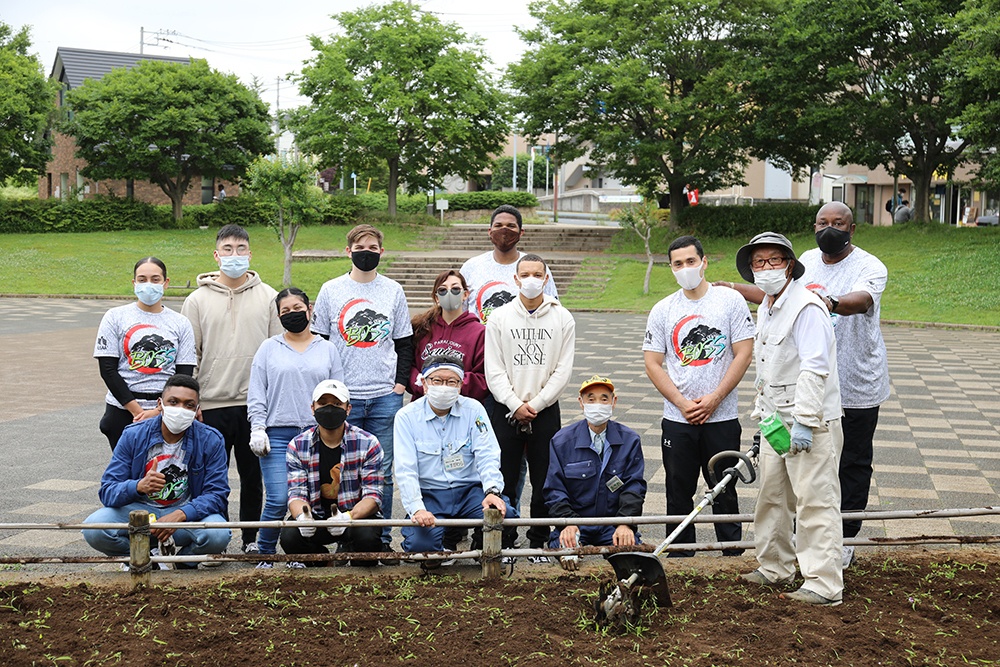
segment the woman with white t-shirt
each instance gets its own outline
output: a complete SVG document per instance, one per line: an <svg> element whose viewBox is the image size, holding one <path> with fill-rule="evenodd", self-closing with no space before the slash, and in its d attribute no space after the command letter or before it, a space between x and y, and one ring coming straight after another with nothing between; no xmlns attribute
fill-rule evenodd
<svg viewBox="0 0 1000 667"><path fill-rule="evenodd" d="M139 260L134 266L132 283L136 302L110 309L104 316L99 327L94 355L99 364L101 377L108 389L105 414L99 423L113 451L125 426L158 415L157 401L168 378L176 373L193 375L197 361L192 327L188 319L166 307L162 301L165 289L169 284L165 265L159 258L149 256Z"/></svg>

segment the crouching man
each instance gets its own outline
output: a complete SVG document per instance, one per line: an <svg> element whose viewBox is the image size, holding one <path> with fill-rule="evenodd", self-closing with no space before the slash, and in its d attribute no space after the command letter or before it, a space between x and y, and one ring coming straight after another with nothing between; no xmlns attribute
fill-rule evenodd
<svg viewBox="0 0 1000 667"><path fill-rule="evenodd" d="M549 466L544 488L544 497L551 517L564 518L597 517L640 517L647 487L644 477L644 461L639 434L631 429L611 419L617 399L611 379L595 375L581 385L579 399L585 418L558 431L551 441ZM640 542L636 528L624 521L620 525L570 526L552 532L549 539L549 548L586 546L631 546ZM576 570L578 556L562 556L559 563L566 570Z"/></svg>
<svg viewBox="0 0 1000 667"><path fill-rule="evenodd" d="M146 510L161 522L223 522L229 494L227 458L223 438L219 431L194 419L199 406L199 382L190 376L177 374L167 380L158 403L159 416L131 424L125 428L101 481L99 496L104 507L89 516L84 523L128 523L131 510ZM155 539L166 544L172 536L178 555L220 554L226 550L231 536L229 529L183 529L161 528L153 526L150 532ZM89 545L109 556L120 557L128 556L130 551L128 529L83 529L83 535ZM178 568L196 568L197 564L177 564Z"/></svg>
<svg viewBox="0 0 1000 667"><path fill-rule="evenodd" d="M400 491L403 506L415 527L403 527L403 548L405 552L441 551L444 528L435 525L437 519L482 519L486 508L497 508L503 516L514 515L502 497L503 478L500 472L500 448L485 409L478 401L460 395L464 374L464 368L453 358L434 355L426 359L418 379L424 390L424 396L410 403L397 413L394 428L395 454L395 475ZM473 543L482 543L479 528L473 535ZM438 561L429 561L424 569L433 569Z"/></svg>
<svg viewBox="0 0 1000 667"><path fill-rule="evenodd" d="M349 390L345 384L337 380L324 380L315 387L312 398L313 415L318 425L301 433L289 443L286 455L289 513L296 521L325 520L328 525L320 528L309 526L282 528L280 542L285 554L311 554L328 553L327 544L338 543L338 552L380 552L384 549L381 539L382 528L346 524L353 520L382 518L380 511L383 486L383 451L375 436L347 422L351 407ZM355 560L351 565L376 566L377 560L363 561ZM301 567L301 563L289 563L289 567ZM310 562L309 565L325 565L325 562ZM257 567L269 567L265 562Z"/></svg>

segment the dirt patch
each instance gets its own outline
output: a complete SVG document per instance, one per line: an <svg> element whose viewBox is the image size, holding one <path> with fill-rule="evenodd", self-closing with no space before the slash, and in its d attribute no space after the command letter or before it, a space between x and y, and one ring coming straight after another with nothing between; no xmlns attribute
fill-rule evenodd
<svg viewBox="0 0 1000 667"><path fill-rule="evenodd" d="M599 583L610 577L611 569L599 560L577 575L559 575L556 568L534 571L488 585L472 579L473 568L461 568L456 575L410 576L373 575L357 568L316 571L233 571L191 578L189 573L154 573L154 588L129 592L127 575L117 574L111 584L52 578L41 582L11 581L0 586L0 663L7 665L67 664L250 665L510 665L824 665L1000 665L1000 554L993 549L944 552L899 552L883 557L861 558L848 572L844 605L833 608L809 608L780 599L777 591L740 583L735 575L752 567L752 559L696 559L680 565L667 561L673 608L644 610L640 625L622 632L599 632L590 621Z"/></svg>

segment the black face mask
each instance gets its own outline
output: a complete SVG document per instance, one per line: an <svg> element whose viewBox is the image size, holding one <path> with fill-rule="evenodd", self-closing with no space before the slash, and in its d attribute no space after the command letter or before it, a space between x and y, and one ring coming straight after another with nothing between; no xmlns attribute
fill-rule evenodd
<svg viewBox="0 0 1000 667"><path fill-rule="evenodd" d="M296 334L305 330L309 324L309 319L307 311L291 311L280 316L279 318L283 328L292 333Z"/></svg>
<svg viewBox="0 0 1000 667"><path fill-rule="evenodd" d="M347 413L346 409L332 405L326 405L318 407L314 411L314 416L318 424L323 428L330 430L335 430L345 423L347 417Z"/></svg>
<svg viewBox="0 0 1000 667"><path fill-rule="evenodd" d="M380 253L372 251L353 251L351 255L352 263L361 271L367 272L373 270L378 266L380 259Z"/></svg>
<svg viewBox="0 0 1000 667"><path fill-rule="evenodd" d="M822 252L829 256L834 256L840 253L847 247L851 240L851 235L849 231L845 231L839 230L831 226L828 226L815 233L815 237L817 245Z"/></svg>

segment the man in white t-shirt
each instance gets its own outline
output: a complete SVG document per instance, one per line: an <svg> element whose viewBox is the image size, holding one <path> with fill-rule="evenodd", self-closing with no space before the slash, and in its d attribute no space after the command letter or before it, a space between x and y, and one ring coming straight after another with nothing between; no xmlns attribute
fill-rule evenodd
<svg viewBox="0 0 1000 667"><path fill-rule="evenodd" d="M383 251L383 234L372 225L362 224L348 232L346 252L354 265L349 273L326 282L316 298L311 330L337 344L344 370L344 381L350 392L352 409L350 424L376 436L382 448L384 482L381 509L386 519L390 519L392 510L393 430L395 414L401 407L413 360L411 319L403 289L397 282L376 272ZM389 528L385 528L382 539L388 551L391 540Z"/></svg>
<svg viewBox="0 0 1000 667"><path fill-rule="evenodd" d="M666 475L667 511L669 515L686 515L692 511L699 472L708 480L708 461L716 452L739 451L741 432L738 416L737 385L749 367L753 350L754 327L746 301L731 290L718 289L704 279L708 263L701 243L693 236L682 236L669 245L668 256L675 278L682 288L655 305L649 315L643 346L645 368L650 380L665 399L662 423L662 452ZM730 485L713 503L714 512L720 514L740 513L735 485ZM716 537L723 542L742 541L742 526L738 523L715 523ZM690 525L678 538L677 543L695 543L695 528ZM724 555L741 555L742 549L726 549ZM691 556L691 551L674 551L670 556ZM667 525L668 533L675 527Z"/></svg>
<svg viewBox="0 0 1000 667"><path fill-rule="evenodd" d="M891 395L886 348L880 329L880 299L887 283L887 268L877 257L851 244L856 227L850 207L840 202L830 202L822 207L817 214L814 228L818 248L805 251L799 259L806 268L801 282L821 297L831 316L837 343L837 361L843 410L842 424L844 441L839 470L842 511L864 510L867 504L873 470L873 438L878 420L879 406ZM862 521L852 520L843 523L844 539L853 538L859 533ZM853 561L854 546L844 546L843 563L846 568Z"/></svg>
<svg viewBox="0 0 1000 667"><path fill-rule="evenodd" d="M488 236L493 246L492 250L471 258L464 263L460 270L467 283L470 295L466 305L466 310L479 316L484 324L493 310L514 300L519 292L515 279L515 264L525 254L517 250L517 245L524 233L521 213L517 208L509 205L502 205L492 212ZM550 272L547 268L546 280L543 293L558 299L558 293Z"/></svg>

